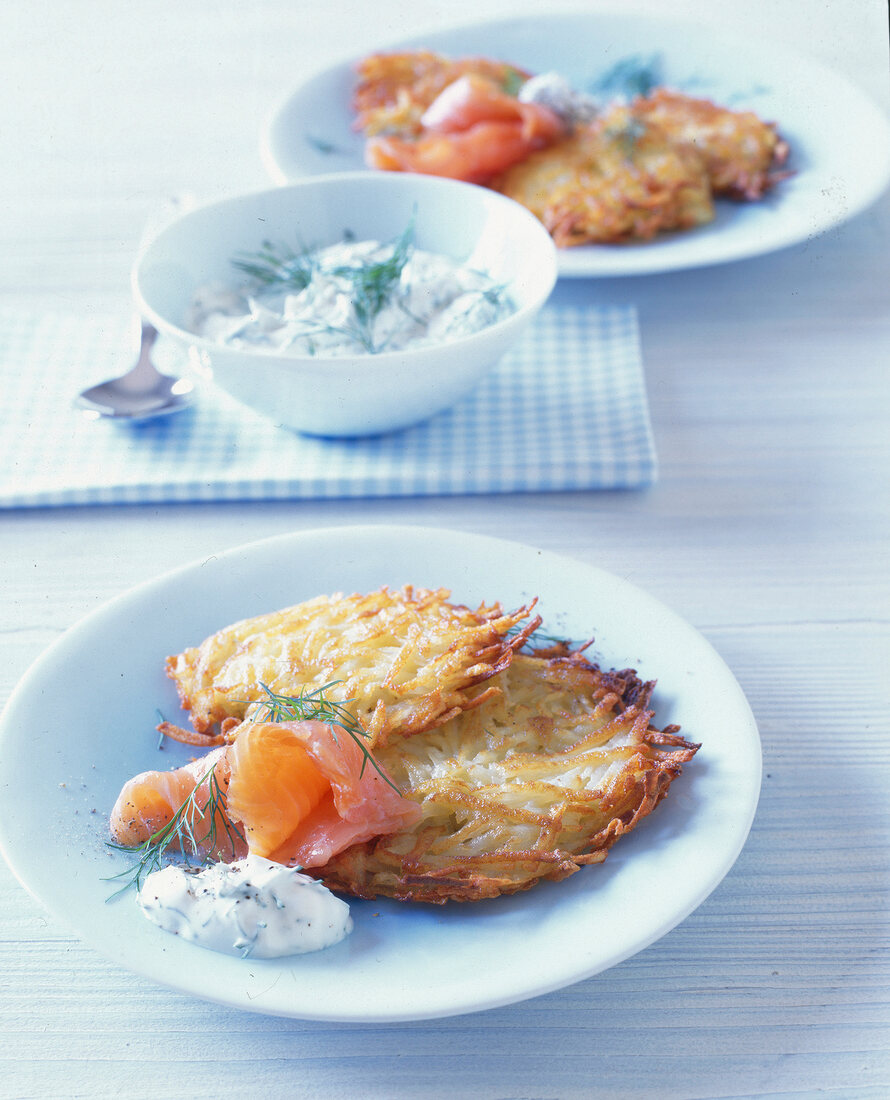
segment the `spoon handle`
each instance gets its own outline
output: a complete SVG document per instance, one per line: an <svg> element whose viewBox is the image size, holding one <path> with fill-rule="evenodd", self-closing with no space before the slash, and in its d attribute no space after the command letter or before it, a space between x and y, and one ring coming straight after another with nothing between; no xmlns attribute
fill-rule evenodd
<svg viewBox="0 0 890 1100"><path fill-rule="evenodd" d="M140 347L137 361L129 372L118 379L117 384L123 392L141 392L150 389L159 382L159 373L151 360L151 350L158 335L157 329L148 322L142 320L140 328Z"/></svg>
<svg viewBox="0 0 890 1100"><path fill-rule="evenodd" d="M153 325L143 319L141 322L140 343L140 358L146 351L150 350L155 342L158 335L158 331Z"/></svg>

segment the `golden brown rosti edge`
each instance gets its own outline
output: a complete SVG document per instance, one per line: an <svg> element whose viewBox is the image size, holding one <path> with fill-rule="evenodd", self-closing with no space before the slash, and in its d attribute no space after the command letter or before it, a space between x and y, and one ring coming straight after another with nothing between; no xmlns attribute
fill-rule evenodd
<svg viewBox="0 0 890 1100"><path fill-rule="evenodd" d="M662 87L655 89L646 96L635 99L631 107L633 115L642 122L656 126L672 143L695 150L702 157L713 194L741 201L756 201L779 182L792 174L784 168L790 153L788 143L780 136L774 123L763 121L752 111L735 111L703 98L693 97L672 89Z"/></svg>
<svg viewBox="0 0 890 1100"><path fill-rule="evenodd" d="M605 111L570 137L528 157L493 181L494 188L524 205L541 220L560 248L592 243L609 244L648 240L665 231L690 229L714 220L714 205L707 169L700 152L693 145L676 142L656 124L638 119L627 105L618 105Z"/></svg>
<svg viewBox="0 0 890 1100"><path fill-rule="evenodd" d="M379 748L397 731L402 739L445 722L466 708L483 705L489 694L484 684L503 670L540 621L528 605L506 613L498 603L473 609L450 601L450 591L406 586L396 592L384 587L368 594L320 596L285 609L241 620L211 635L201 643L167 659L166 666L195 732L165 724L160 728L176 738L205 746L222 743L255 703L268 699L267 690L291 697L324 689L324 697L334 703L346 703L366 732L368 747Z"/></svg>
<svg viewBox="0 0 890 1100"><path fill-rule="evenodd" d="M420 801L423 813L416 827L350 847L313 872L332 889L365 899L380 896L417 902L475 901L528 889L541 879L562 879L588 864L603 862L611 846L653 811L699 746L679 737L676 727L654 729L649 704L654 684L641 682L633 671L605 672L579 655L521 653L491 682L483 703L426 732L408 737L394 736L375 754L406 796Z"/></svg>

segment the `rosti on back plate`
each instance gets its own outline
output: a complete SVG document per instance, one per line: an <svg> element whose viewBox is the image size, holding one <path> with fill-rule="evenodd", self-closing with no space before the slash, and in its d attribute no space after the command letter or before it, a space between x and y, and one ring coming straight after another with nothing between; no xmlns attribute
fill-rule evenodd
<svg viewBox="0 0 890 1100"><path fill-rule="evenodd" d="M409 738L395 736L376 755L406 796L420 801L423 816L413 827L348 848L315 872L330 888L368 899L380 895L422 902L473 901L528 889L541 879L562 879L586 864L603 862L612 844L650 814L699 747L679 736L676 727L653 728L649 700L655 684L641 682L633 671L605 672L578 655L517 655L496 678L497 693L487 692L484 702L435 728Z"/></svg>
<svg viewBox="0 0 890 1100"><path fill-rule="evenodd" d="M252 702L263 702L269 691L289 696L322 690L329 701L348 704L368 736L369 748L383 745L395 730L402 738L442 723L466 707L482 705L488 692L473 689L501 671L541 620L531 616L531 605L506 614L498 604L472 609L449 602L450 592L405 586L396 593L385 587L369 594L320 596L289 608L246 619L220 630L199 645L167 659L167 673L174 681L197 735L207 735L207 744L222 724L241 722Z"/></svg>
<svg viewBox="0 0 890 1100"><path fill-rule="evenodd" d="M706 167L696 147L675 142L657 126L639 121L626 105L616 105L553 147L534 153L502 174L493 186L527 207L542 221L560 248L593 242L604 243L650 239L663 231L695 228L714 220L714 206Z"/></svg>

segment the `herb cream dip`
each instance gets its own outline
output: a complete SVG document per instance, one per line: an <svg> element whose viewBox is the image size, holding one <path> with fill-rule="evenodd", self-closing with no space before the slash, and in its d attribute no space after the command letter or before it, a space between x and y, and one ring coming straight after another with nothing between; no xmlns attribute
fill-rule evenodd
<svg viewBox="0 0 890 1100"><path fill-rule="evenodd" d="M350 240L314 251L296 253L267 242L259 253L232 262L247 278L239 287L203 286L193 295L185 326L197 334L229 346L320 357L371 354L446 342L482 330L516 311L506 291L488 275L441 255L415 249L411 227L398 239L389 243Z"/></svg>
<svg viewBox="0 0 890 1100"><path fill-rule="evenodd" d="M215 863L200 871L172 864L147 876L137 899L146 917L165 930L204 947L224 953L253 958L272 958L320 950L341 941L354 927L348 905L320 883L296 870L252 854L231 864Z"/></svg>

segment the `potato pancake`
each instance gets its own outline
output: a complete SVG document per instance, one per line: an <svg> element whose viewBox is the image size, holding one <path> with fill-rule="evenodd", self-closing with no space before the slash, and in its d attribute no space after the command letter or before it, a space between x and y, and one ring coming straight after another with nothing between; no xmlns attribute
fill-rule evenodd
<svg viewBox="0 0 890 1100"><path fill-rule="evenodd" d="M498 692L444 724L409 738L395 736L376 755L407 797L419 801L423 813L418 825L348 848L314 872L332 889L367 899L379 895L419 902L473 901L528 889L541 879L562 879L586 864L603 862L611 845L652 811L699 746L678 737L675 726L659 731L652 726L649 702L654 684L641 682L633 672L604 672L578 655L560 656L518 654L496 678Z"/></svg>
<svg viewBox="0 0 890 1100"><path fill-rule="evenodd" d="M714 208L706 167L700 154L690 145L674 143L658 126L638 120L625 105L614 106L566 140L533 154L501 175L492 186L526 206L545 224L558 247L652 239L658 232L696 227L714 219Z"/></svg>
<svg viewBox="0 0 890 1100"><path fill-rule="evenodd" d="M754 202L789 173L782 169L789 154L788 144L779 137L774 124L762 121L755 113L748 111L733 111L705 99L694 98L666 88L657 88L647 96L636 99L631 106L634 116L642 121L656 125L673 143L695 149L703 158L713 194Z"/></svg>
<svg viewBox="0 0 890 1100"><path fill-rule="evenodd" d="M454 59L424 49L371 55L359 62L352 105L356 113L354 128L366 136L365 161L369 167L447 176L493 187L529 208L549 230L558 247L645 242L664 232L694 229L715 219L714 198L755 201L792 173L785 168L790 149L773 124L748 111L738 111L637 79L621 89L620 98L603 99L593 120L581 123L572 108L571 87L549 97L522 87L534 75L509 63L476 57ZM543 139L521 143L513 133L501 136L499 112L467 131L437 125L438 107L462 80L482 80L525 107L546 108L557 127ZM544 73L536 78L544 82L558 74Z"/></svg>
<svg viewBox="0 0 890 1100"><path fill-rule="evenodd" d="M367 594L321 596L286 609L242 620L215 633L197 646L167 659L166 666L197 734L213 736L220 725L242 720L252 702L265 700L265 688L288 697L325 688L326 699L347 704L367 733L369 747L383 745L395 730L402 739L446 721L467 707L482 705L488 691L469 691L504 670L540 619L531 617L531 605L506 614L498 604L472 609L449 602L449 591L406 587L395 593L386 588Z"/></svg>

